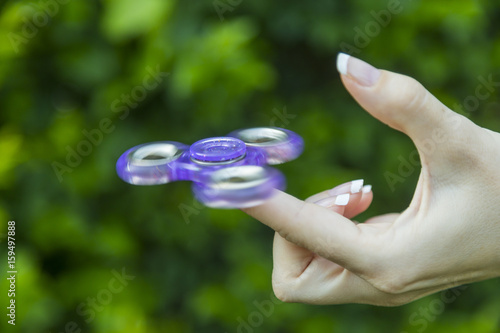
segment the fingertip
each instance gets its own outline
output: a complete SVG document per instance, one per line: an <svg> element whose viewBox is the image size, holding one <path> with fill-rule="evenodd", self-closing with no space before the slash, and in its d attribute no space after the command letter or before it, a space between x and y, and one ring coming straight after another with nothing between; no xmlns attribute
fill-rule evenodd
<svg viewBox="0 0 500 333"><path fill-rule="evenodd" d="M372 190L372 185L365 185L364 187L363 185L362 192L363 194L370 193Z"/></svg>
<svg viewBox="0 0 500 333"><path fill-rule="evenodd" d="M350 57L351 56L345 53L339 53L337 57L337 59L336 63L338 72L342 75L347 75L348 70L347 69L348 62Z"/></svg>
<svg viewBox="0 0 500 333"><path fill-rule="evenodd" d="M302 201L284 192L275 189L273 195L269 199L258 205L244 208L239 208L244 212L249 215L267 225L271 226L272 220L278 218L283 214L279 214L284 210L286 211L286 206L294 207L298 205L303 205L305 201ZM265 222L269 221L269 223Z"/></svg>
<svg viewBox="0 0 500 333"><path fill-rule="evenodd" d="M357 84L362 86L369 87L376 85L381 75L381 71L375 67L368 63L362 60L344 53L339 53L337 59L337 69L343 76L347 76L353 79Z"/></svg>
<svg viewBox="0 0 500 333"><path fill-rule="evenodd" d="M373 196L372 187L371 185L366 185L361 189L359 200L356 205L349 205L346 209L343 215L347 218L352 218L360 214L369 208L373 200Z"/></svg>

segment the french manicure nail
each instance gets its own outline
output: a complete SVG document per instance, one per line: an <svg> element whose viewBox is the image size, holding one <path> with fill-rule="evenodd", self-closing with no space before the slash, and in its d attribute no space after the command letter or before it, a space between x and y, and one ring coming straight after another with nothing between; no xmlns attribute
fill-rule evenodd
<svg viewBox="0 0 500 333"><path fill-rule="evenodd" d="M366 193L365 194L370 192L372 189L372 185L365 185L364 187L363 185L362 192L362 193Z"/></svg>
<svg viewBox="0 0 500 333"><path fill-rule="evenodd" d="M336 196L332 197L328 197L324 199L320 200L314 203L317 205L328 208L334 205L340 206L344 206L347 205L350 199L350 194L346 193L348 194L343 194Z"/></svg>
<svg viewBox="0 0 500 333"><path fill-rule="evenodd" d="M352 78L359 84L363 86L369 87L374 85L379 79L381 74L380 70L365 62L359 59L344 53L339 53L337 59L337 70L343 75L348 76Z"/></svg>
<svg viewBox="0 0 500 333"><path fill-rule="evenodd" d="M358 179L360 180L356 180L352 181L351 186L351 192L352 194L359 193L363 187L364 181L363 179Z"/></svg>
<svg viewBox="0 0 500 333"><path fill-rule="evenodd" d="M346 206L348 203L350 199L350 194L343 194L336 197L335 204L338 206Z"/></svg>
<svg viewBox="0 0 500 333"><path fill-rule="evenodd" d="M328 194L331 196L337 196L343 194L349 193L354 194L360 192L364 182L363 179L358 179L360 180L356 180L339 185L330 190L329 190Z"/></svg>

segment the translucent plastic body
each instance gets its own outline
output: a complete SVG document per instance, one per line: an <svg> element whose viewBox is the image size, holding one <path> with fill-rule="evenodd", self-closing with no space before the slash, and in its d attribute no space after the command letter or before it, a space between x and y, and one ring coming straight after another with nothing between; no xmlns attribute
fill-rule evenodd
<svg viewBox="0 0 500 333"><path fill-rule="evenodd" d="M154 142L137 146L126 151L118 160L116 167L119 177L129 183L136 185L157 185L180 180L188 180L193 182L193 191L197 199L207 206L219 208L239 208L255 206L267 200L272 194L274 189L285 190L285 177L277 170L267 166L286 162L297 158L303 151L303 139L293 132L285 129L263 127L237 130L224 137L207 138L196 142L190 146L177 142L170 141Z"/></svg>

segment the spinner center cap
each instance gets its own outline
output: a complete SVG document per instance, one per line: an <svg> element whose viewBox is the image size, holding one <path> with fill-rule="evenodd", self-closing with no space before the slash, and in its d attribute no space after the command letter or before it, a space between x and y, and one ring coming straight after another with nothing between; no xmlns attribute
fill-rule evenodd
<svg viewBox="0 0 500 333"><path fill-rule="evenodd" d="M204 139L194 143L190 148L190 155L192 159L204 162L224 162L241 158L246 154L246 144L242 141L238 139L229 137L215 137L213 138Z"/></svg>

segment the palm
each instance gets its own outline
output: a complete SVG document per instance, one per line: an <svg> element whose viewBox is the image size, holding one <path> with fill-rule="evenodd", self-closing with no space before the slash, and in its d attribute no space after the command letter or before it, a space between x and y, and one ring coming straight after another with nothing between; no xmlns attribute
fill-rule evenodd
<svg viewBox="0 0 500 333"><path fill-rule="evenodd" d="M276 233L274 247L275 266L273 274L273 284L287 284L276 286L275 290L294 290L278 297L287 300L288 295L294 295L290 302L295 298L299 299L303 302L309 302L317 304L336 304L354 302L384 305L397 305L406 303L415 299L455 285L448 282L438 285L433 285L426 288L418 288L395 294L388 293L374 283L372 277L361 272L352 271L331 260L336 257L334 253L330 255L323 250L321 256L312 251L289 242ZM375 252L382 254L387 251L387 245L399 244L400 240L394 237L403 239L406 232L397 229L407 229L413 232L424 227L416 225L407 228L409 223L417 224L414 217L420 210L425 196L429 196L432 185L427 176L429 172L428 167L424 166L411 204L404 212L387 214L373 217L362 223L356 225L359 230L359 243L369 247ZM373 195L353 195L348 207L340 207L336 206L329 208L335 213L339 213L350 219L366 210L371 203ZM334 236L324 238L318 238L316 242L318 248L328 248L328 244L335 241ZM317 199L318 194L306 200L306 202ZM290 265L291 260L294 264Z"/></svg>

